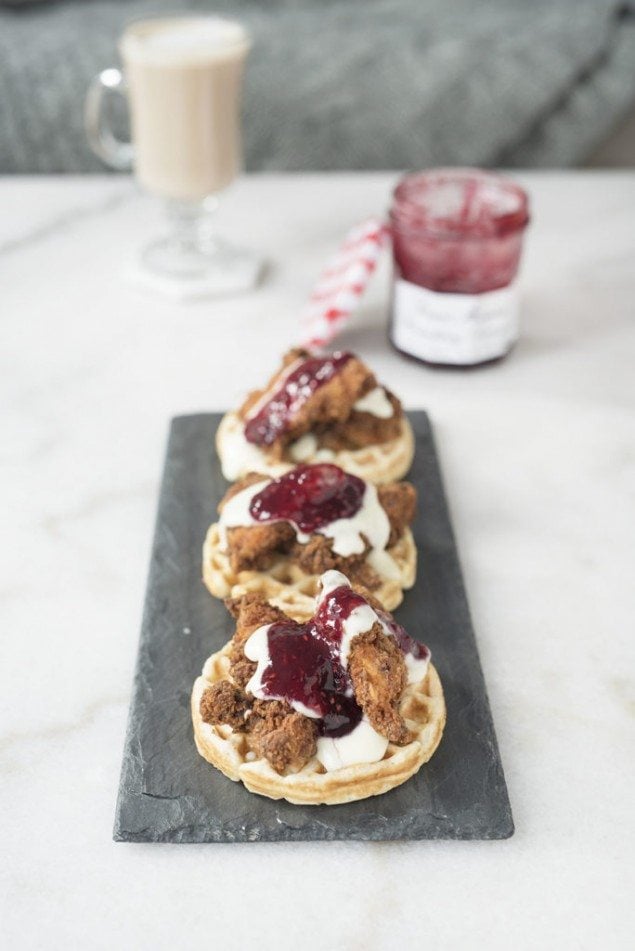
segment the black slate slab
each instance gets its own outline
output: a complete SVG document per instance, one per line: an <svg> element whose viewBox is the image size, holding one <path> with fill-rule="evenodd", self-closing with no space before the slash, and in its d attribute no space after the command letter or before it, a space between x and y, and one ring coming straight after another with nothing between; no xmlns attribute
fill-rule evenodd
<svg viewBox="0 0 635 951"><path fill-rule="evenodd" d="M423 411L409 414L416 434L416 457L409 477L419 489L420 505L414 531L419 553L418 581L395 615L412 634L429 644L444 687L449 716L444 737L432 760L404 785L382 796L356 803L336 806L304 807L265 799L228 780L199 756L194 745L189 708L190 689L206 658L232 636L232 621L221 602L211 597L201 582L200 554L203 538L226 486L214 452L214 434L221 416L212 414L176 418L172 422L160 500L113 836L118 841L217 842L290 840L480 839L505 838L513 834L513 821L428 417Z"/></svg>

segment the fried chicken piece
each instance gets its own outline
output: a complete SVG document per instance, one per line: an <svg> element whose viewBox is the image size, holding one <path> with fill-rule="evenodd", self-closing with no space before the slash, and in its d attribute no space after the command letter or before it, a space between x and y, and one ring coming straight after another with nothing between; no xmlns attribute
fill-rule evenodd
<svg viewBox="0 0 635 951"><path fill-rule="evenodd" d="M303 767L315 753L317 748L317 729L314 723L308 718L295 712L284 720L280 728L262 736L260 743L261 755L265 756L272 766L278 773L282 773L289 769L296 772Z"/></svg>
<svg viewBox="0 0 635 951"><path fill-rule="evenodd" d="M244 644L250 635L259 627L282 620L288 620L284 612L268 603L260 593L251 592L238 598L225 600L225 605L236 620L236 630L232 639L229 657L230 663L230 674L239 686L244 688L253 675L256 669L256 663L247 659L244 654Z"/></svg>
<svg viewBox="0 0 635 951"><path fill-rule="evenodd" d="M392 418L383 419L365 411L359 411L352 409L346 419L330 424L320 432L319 441L320 448L327 448L337 452L341 450L353 450L366 447L370 445L380 444L396 438L400 434L403 412L400 401L393 394L386 390L386 394L394 410Z"/></svg>
<svg viewBox="0 0 635 951"><path fill-rule="evenodd" d="M296 536L293 528L288 522L275 522L266 524L247 526L239 526L228 529L227 533L229 557L232 570L237 573L244 570L266 570L271 564L277 554L286 553L294 543Z"/></svg>
<svg viewBox="0 0 635 951"><path fill-rule="evenodd" d="M364 561L351 566L349 570L345 572L354 589L363 588L366 592L366 596L370 597L370 592L379 588L382 582L381 578L368 562Z"/></svg>
<svg viewBox="0 0 635 951"><path fill-rule="evenodd" d="M256 671L257 665L256 663L247 659L244 654L241 646L234 651L233 647L230 659L230 675L237 685L244 690Z"/></svg>
<svg viewBox="0 0 635 951"><path fill-rule="evenodd" d="M227 609L236 621L236 630L233 638L234 642L242 644L258 627L278 621L288 620L287 615L280 609L269 603L261 592L249 592L239 597L226 599L224 603Z"/></svg>
<svg viewBox="0 0 635 951"><path fill-rule="evenodd" d="M280 727L285 717L292 713L293 709L287 701L281 700L266 700L255 698L252 704L248 728L250 733L257 734L270 732Z"/></svg>
<svg viewBox="0 0 635 951"><path fill-rule="evenodd" d="M414 486L407 482L399 482L377 487L379 501L389 518L391 530L388 547L393 546L401 537L406 529L414 520L417 502L417 492Z"/></svg>
<svg viewBox="0 0 635 951"><path fill-rule="evenodd" d="M268 456L273 460L283 460L286 447L310 430L323 428L335 424L344 422L351 414L353 405L358 399L377 385L374 375L358 358L352 356L333 377L313 392L297 411L289 425L267 449ZM238 411L241 418L245 419L249 412L266 392L275 392L276 384L284 369L294 360L307 358L312 355L306 350L294 350L284 355L282 368L272 377L265 389L251 393Z"/></svg>
<svg viewBox="0 0 635 951"><path fill-rule="evenodd" d="M290 551L291 556L304 571L309 574L321 574L328 569L337 569L348 575L356 566L364 561L371 547L367 543L362 553L344 557L332 551L332 540L323 535L317 533L312 535L307 543L296 542Z"/></svg>
<svg viewBox="0 0 635 951"><path fill-rule="evenodd" d="M374 728L393 743L404 744L410 739L410 733L398 709L401 696L407 680L406 668L402 653L394 640L384 633L380 624L376 622L370 630L359 635L352 641L348 662L349 672L352 680L355 697Z"/></svg>
<svg viewBox="0 0 635 951"><path fill-rule="evenodd" d="M258 757L265 757L279 774L289 769L295 771L301 769L315 753L317 748L317 726L311 719L293 710L287 702L255 700L248 721L251 747Z"/></svg>
<svg viewBox="0 0 635 951"><path fill-rule="evenodd" d="M227 724L237 731L244 731L246 726L245 715L249 709L249 702L247 696L243 691L225 679L214 684L205 690L200 700L200 711L203 721L210 724Z"/></svg>

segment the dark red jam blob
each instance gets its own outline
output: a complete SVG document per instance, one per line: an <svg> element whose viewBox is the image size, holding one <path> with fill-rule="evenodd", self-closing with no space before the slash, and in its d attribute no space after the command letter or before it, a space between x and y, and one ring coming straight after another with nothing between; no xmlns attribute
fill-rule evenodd
<svg viewBox="0 0 635 951"><path fill-rule="evenodd" d="M268 645L270 660L261 680L264 692L272 697L284 697L287 701L301 703L320 716L318 727L322 736L338 737L350 733L362 718L362 712L352 693L352 684L347 670L339 660L339 648L343 635L343 623L355 608L366 603L365 599L346 586L340 586L332 591L322 602L314 618L303 624L291 620L274 623L268 630Z"/></svg>
<svg viewBox="0 0 635 951"><path fill-rule="evenodd" d="M312 534L318 529L339 519L352 517L360 510L366 486L363 480L347 473L333 464L321 463L300 465L290 472L276 479L255 495L250 504L250 514L257 522L288 521L294 523L301 532Z"/></svg>
<svg viewBox="0 0 635 951"><path fill-rule="evenodd" d="M313 620L302 624L291 621L275 622L268 631L268 643L270 662L262 677L262 685L265 693L273 697L282 697L291 702L299 702L320 716L318 727L321 735L335 737L349 734L361 719L362 712L352 693L352 686L347 672L340 663L337 653L337 646L322 636L319 628Z"/></svg>
<svg viewBox="0 0 635 951"><path fill-rule="evenodd" d="M265 696L285 698L289 703L301 703L319 716L317 724L321 736L340 737L350 733L362 718L362 712L353 695L352 685L347 669L340 663L339 650L343 635L343 623L355 609L368 603L364 598L343 584L325 597L313 618L305 623L296 622L290 619L272 624L267 633L270 662L262 675L262 686ZM404 653L410 652L420 660L429 657L428 648L414 640L387 613L379 612Z"/></svg>
<svg viewBox="0 0 635 951"><path fill-rule="evenodd" d="M269 446L288 429L293 418L313 393L332 378L353 356L352 352L336 351L327 357L310 357L303 361L285 378L267 401L253 417L247 419L244 430L246 439L253 444Z"/></svg>

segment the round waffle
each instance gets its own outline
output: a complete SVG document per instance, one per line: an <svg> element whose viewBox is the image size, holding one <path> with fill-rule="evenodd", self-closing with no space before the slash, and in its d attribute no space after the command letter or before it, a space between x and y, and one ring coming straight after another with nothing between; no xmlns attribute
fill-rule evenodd
<svg viewBox="0 0 635 951"><path fill-rule="evenodd" d="M200 700L206 688L223 679L231 680L229 673L229 643L207 660L201 676L195 681L191 699L195 742L200 754L233 781L242 781L249 791L274 799L285 799L291 803L312 805L345 803L384 793L408 780L434 753L441 739L446 719L446 710L441 683L435 668L430 664L423 681L405 688L399 710L416 738L402 747L389 743L383 759L375 763L354 765L327 772L315 757L297 772L278 774L264 758L257 758L249 745L249 734L235 733L228 725L211 725L203 721L200 712Z"/></svg>
<svg viewBox="0 0 635 951"><path fill-rule="evenodd" d="M328 461L369 482L377 484L383 484L401 479L410 469L414 454L414 435L408 419L404 416L401 423L401 430L398 436L386 442L354 450L318 450L317 455L301 460L305 462ZM253 446L250 450L254 457L250 470L276 477L297 463L287 462L271 461L266 453ZM236 412L228 412L222 419L216 435L216 447L222 464L223 462L226 442L229 437L245 425ZM233 475L234 479L242 478L247 474L248 469Z"/></svg>
<svg viewBox="0 0 635 951"><path fill-rule="evenodd" d="M288 555L280 554L266 571L233 571L227 553L221 550L221 541L218 522L209 528L203 547L203 579L209 591L218 598L236 597L255 591L295 620L304 620L312 616L319 587L320 575L305 573ZM383 580L379 588L371 592L388 611L392 611L403 601L403 590L411 588L415 582L417 555L415 543L410 529L406 529L397 543L387 550L398 568L398 577Z"/></svg>

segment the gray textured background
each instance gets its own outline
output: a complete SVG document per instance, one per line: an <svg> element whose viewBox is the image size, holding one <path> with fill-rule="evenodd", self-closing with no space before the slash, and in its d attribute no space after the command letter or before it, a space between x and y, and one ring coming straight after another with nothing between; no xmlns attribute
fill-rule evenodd
<svg viewBox="0 0 635 951"><path fill-rule="evenodd" d="M0 0L0 172L76 172L104 170L88 149L82 127L82 101L92 74L117 62L115 42L127 20L164 11L185 9L226 12L240 17L253 31L255 42L248 69L245 102L246 156L248 169L366 169L423 167L430 164L527 165L570 165L582 161L606 136L635 100L635 16L632 7L616 0L317 0L235 0L218 4L197 0L85 0L35 3Z"/></svg>

